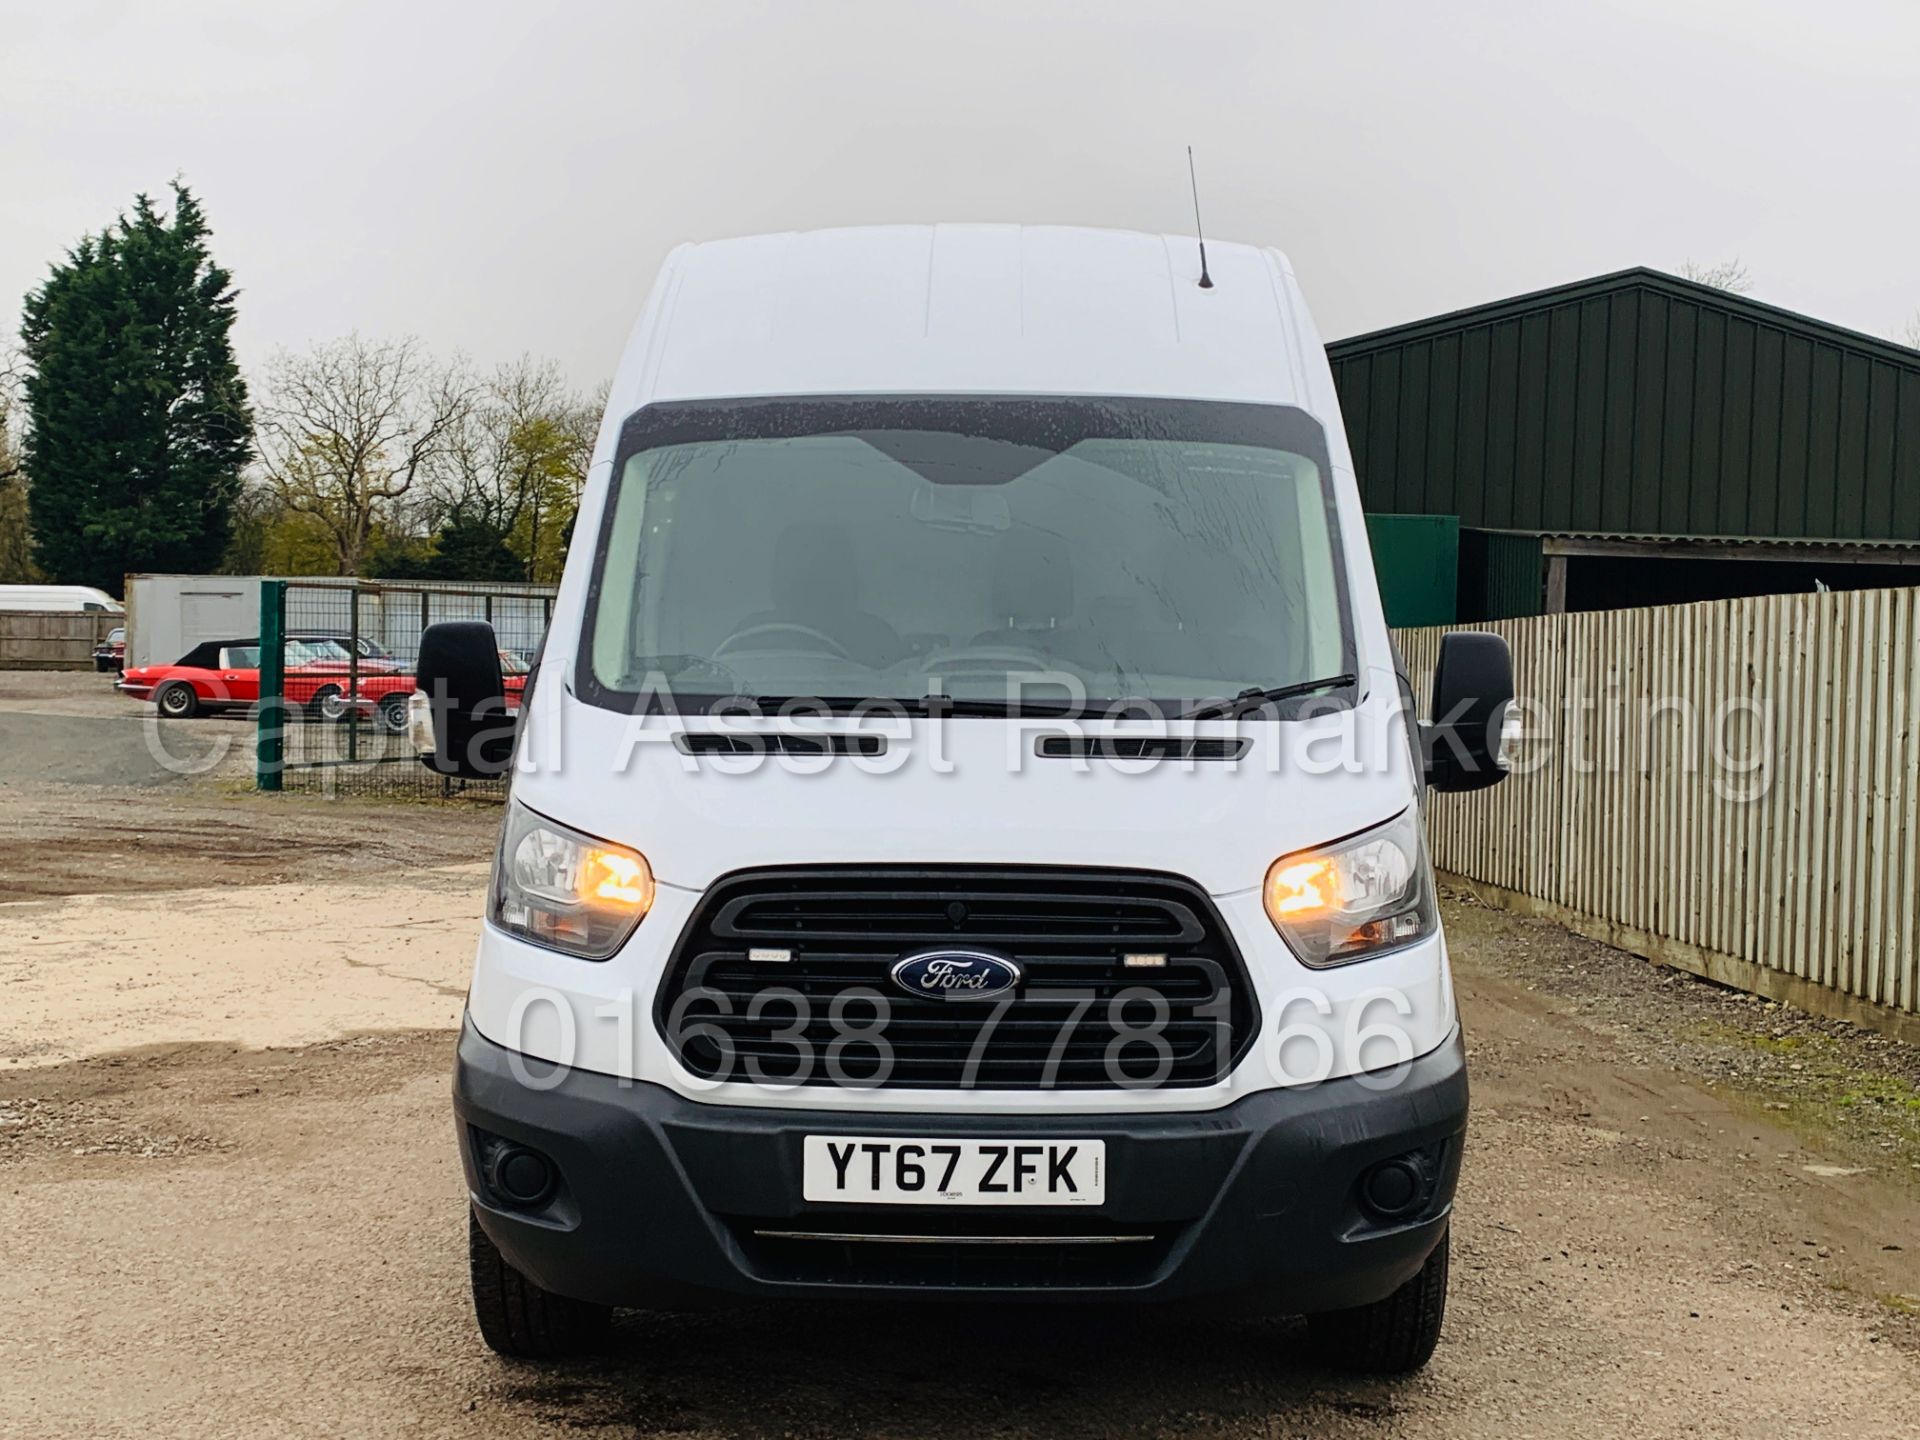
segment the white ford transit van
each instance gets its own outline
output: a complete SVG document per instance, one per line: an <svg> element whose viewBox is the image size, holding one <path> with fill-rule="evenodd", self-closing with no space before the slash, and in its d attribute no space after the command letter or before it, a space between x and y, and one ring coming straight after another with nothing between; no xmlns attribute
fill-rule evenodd
<svg viewBox="0 0 1920 1440"><path fill-rule="evenodd" d="M1039 1301L1206 1301L1309 1316L1312 1340L1334 1361L1389 1372L1422 1365L1439 1335L1468 1089L1422 822L1423 791L1494 783L1513 681L1503 641L1450 636L1434 683L1436 724L1418 725L1382 613L1331 374L1288 262L1274 250L1213 244L1208 286L1192 239L1053 228L940 225L777 235L680 248L668 259L618 372L544 649L516 725L504 721L496 641L474 621L433 627L423 636L415 711L427 763L453 776L511 775L511 789L457 1057L455 1106L470 1195L473 1293L484 1339L508 1355L553 1356L593 1340L613 1307L884 1296Z"/></svg>
<svg viewBox="0 0 1920 1440"><path fill-rule="evenodd" d="M120 602L99 588L77 585L43 585L9 584L0 586L0 610L124 614L124 607Z"/></svg>

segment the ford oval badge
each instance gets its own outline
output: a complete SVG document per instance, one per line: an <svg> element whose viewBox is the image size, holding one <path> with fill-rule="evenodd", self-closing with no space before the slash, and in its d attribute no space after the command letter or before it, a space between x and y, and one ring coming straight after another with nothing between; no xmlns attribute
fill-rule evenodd
<svg viewBox="0 0 1920 1440"><path fill-rule="evenodd" d="M1021 968L1009 959L986 952L948 949L923 952L905 957L894 965L890 975L897 986L912 995L942 999L979 999L997 996L1014 988L1023 978Z"/></svg>

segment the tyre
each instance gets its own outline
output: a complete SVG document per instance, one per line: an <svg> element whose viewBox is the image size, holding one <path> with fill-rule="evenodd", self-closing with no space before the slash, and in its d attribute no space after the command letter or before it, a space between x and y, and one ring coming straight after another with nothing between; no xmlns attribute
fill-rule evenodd
<svg viewBox="0 0 1920 1440"><path fill-rule="evenodd" d="M557 1360L589 1351L604 1340L611 1318L611 1308L549 1293L508 1264L469 1209L469 1253L472 1296L479 1329L486 1344L500 1355L527 1360Z"/></svg>
<svg viewBox="0 0 1920 1440"><path fill-rule="evenodd" d="M171 719L185 719L194 717L200 709L197 695L189 684L179 681L164 684L153 698L158 715Z"/></svg>
<svg viewBox="0 0 1920 1440"><path fill-rule="evenodd" d="M382 697L378 706L378 719L381 730L390 735L403 735L407 733L410 725L410 694L395 690Z"/></svg>
<svg viewBox="0 0 1920 1440"><path fill-rule="evenodd" d="M1349 1370L1385 1375L1409 1374L1424 1366L1434 1351L1443 1326L1448 1280L1449 1236L1444 1235L1419 1272L1392 1294L1373 1304L1308 1317L1308 1338L1317 1357L1330 1365Z"/></svg>

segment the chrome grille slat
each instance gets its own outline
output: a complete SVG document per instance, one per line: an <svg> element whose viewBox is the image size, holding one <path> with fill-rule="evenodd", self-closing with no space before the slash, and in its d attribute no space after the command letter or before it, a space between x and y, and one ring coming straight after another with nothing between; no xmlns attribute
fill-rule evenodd
<svg viewBox="0 0 1920 1440"><path fill-rule="evenodd" d="M844 1243L923 1245L1099 1245L1149 1243L1158 1238L1152 1234L1034 1235L972 1235L892 1234L755 1228L752 1233L760 1238Z"/></svg>

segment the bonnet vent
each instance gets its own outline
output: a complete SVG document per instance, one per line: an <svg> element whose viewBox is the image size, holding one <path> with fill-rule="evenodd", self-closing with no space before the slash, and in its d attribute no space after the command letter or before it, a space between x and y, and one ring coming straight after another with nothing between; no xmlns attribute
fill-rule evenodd
<svg viewBox="0 0 1920 1440"><path fill-rule="evenodd" d="M1054 736L1038 737L1034 751L1039 758L1066 759L1230 761L1242 759L1251 746L1248 737L1118 736Z"/></svg>
<svg viewBox="0 0 1920 1440"><path fill-rule="evenodd" d="M683 732L673 737L676 748L687 755L753 755L776 754L809 757L828 755L880 756L887 751L887 739L883 734L831 734Z"/></svg>

